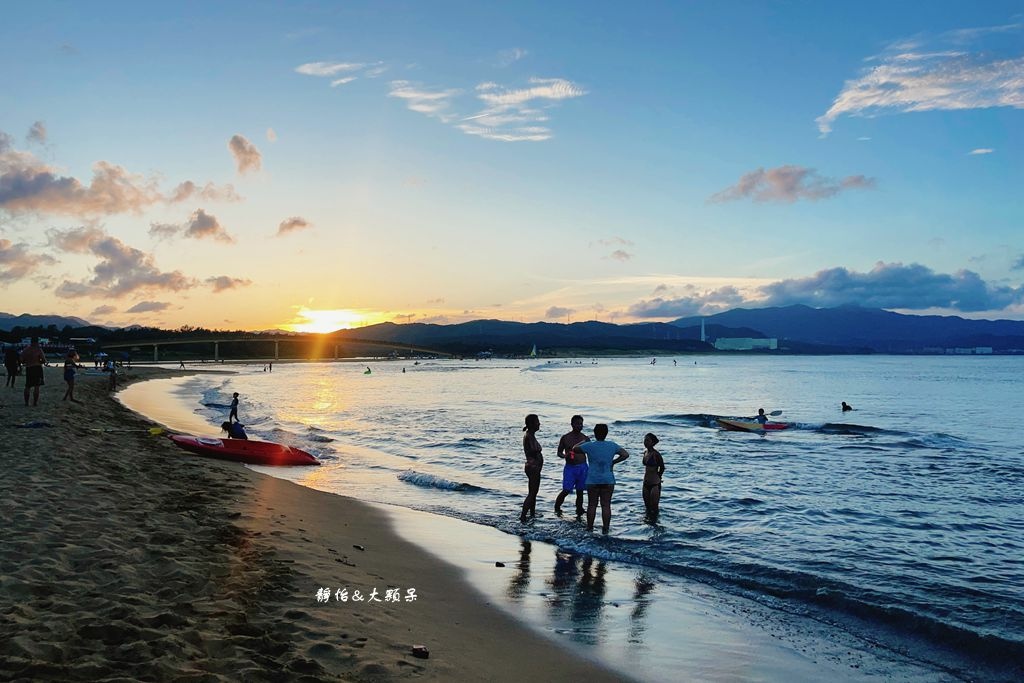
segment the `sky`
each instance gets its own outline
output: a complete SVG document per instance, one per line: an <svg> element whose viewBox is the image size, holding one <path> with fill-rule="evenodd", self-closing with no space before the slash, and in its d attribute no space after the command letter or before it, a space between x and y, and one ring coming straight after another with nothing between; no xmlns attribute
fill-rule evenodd
<svg viewBox="0 0 1024 683"><path fill-rule="evenodd" d="M984 3L660 2L217 2L148 3L4 2L0 34L0 312L73 315L97 324L321 331L387 321L453 323L476 319L637 322L710 314L737 307L866 305L907 313L1024 320L1024 3L991 0Z"/></svg>

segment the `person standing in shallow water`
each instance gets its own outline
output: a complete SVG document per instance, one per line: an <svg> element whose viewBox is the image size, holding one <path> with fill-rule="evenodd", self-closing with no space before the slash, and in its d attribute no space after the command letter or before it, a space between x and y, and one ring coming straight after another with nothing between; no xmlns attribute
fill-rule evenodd
<svg viewBox="0 0 1024 683"><path fill-rule="evenodd" d="M562 436L558 445L557 456L566 460L563 471L562 490L558 495L555 502L555 512L561 515L561 507L568 495L575 489L576 493L576 515L584 515L583 500L583 494L586 487L586 479L588 467L583 456L574 453L573 448L577 444L589 441L589 437L582 433L584 421L581 415L575 415L570 419L571 431Z"/></svg>
<svg viewBox="0 0 1024 683"><path fill-rule="evenodd" d="M593 530L598 502L601 502L603 530L606 534L610 529L611 511L611 501L615 485L613 467L629 457L628 452L616 443L606 440L608 429L607 424L600 423L594 426L594 436L596 440L576 445L572 450L585 452L588 460L587 490L588 494L587 523L588 532Z"/></svg>
<svg viewBox="0 0 1024 683"><path fill-rule="evenodd" d="M644 502L648 519L653 522L657 520L658 515L663 477L666 468L661 453L654 448L659 441L657 436L649 432L644 438L644 447L643 462L645 469L642 492Z"/></svg>
<svg viewBox="0 0 1024 683"><path fill-rule="evenodd" d="M523 503L520 521L526 523L528 515L533 518L536 514L536 500L540 485L543 463L542 448L535 436L540 427L540 422L537 414L528 414L525 419L525 425L522 430L526 432L523 438L523 448L526 460L524 470L528 480L528 494Z"/></svg>

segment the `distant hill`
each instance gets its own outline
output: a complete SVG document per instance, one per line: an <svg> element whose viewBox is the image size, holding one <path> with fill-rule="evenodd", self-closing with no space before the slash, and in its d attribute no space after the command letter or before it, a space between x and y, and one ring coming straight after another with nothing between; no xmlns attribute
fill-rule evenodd
<svg viewBox="0 0 1024 683"><path fill-rule="evenodd" d="M885 310L851 306L817 309L802 305L755 309L735 309L702 318L708 330L712 324L730 327L746 327L758 330L766 336L792 341L834 347L870 349L879 352L899 352L918 351L932 347L961 347L990 346L998 350L1024 348L1020 341L1024 334L1024 321L1000 320L974 320L953 316L921 316L900 314ZM670 324L686 329L700 325L702 317L679 318Z"/></svg>
<svg viewBox="0 0 1024 683"><path fill-rule="evenodd" d="M7 313L0 312L0 330L9 331L16 327L46 327L53 325L62 330L66 325L75 328L90 326L89 322L77 317L23 314L17 316Z"/></svg>
<svg viewBox="0 0 1024 683"><path fill-rule="evenodd" d="M535 343L538 350L559 349L640 351L644 350L689 351L711 350L711 346L699 341L699 329L696 334L665 323L654 323L638 325L618 325L593 321L568 324L554 323L524 323L495 320L480 320L453 325L439 325L418 323L406 324L386 323L334 333L337 339L386 341L467 354L487 350L502 353L528 354Z"/></svg>

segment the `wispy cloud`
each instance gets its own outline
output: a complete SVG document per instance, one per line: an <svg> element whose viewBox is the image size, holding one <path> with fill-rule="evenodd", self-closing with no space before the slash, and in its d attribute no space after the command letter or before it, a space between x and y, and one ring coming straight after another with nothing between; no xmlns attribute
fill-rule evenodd
<svg viewBox="0 0 1024 683"><path fill-rule="evenodd" d="M28 141L40 144L44 144L47 140L47 130L45 124L41 121L36 121L30 128L27 134Z"/></svg>
<svg viewBox="0 0 1024 683"><path fill-rule="evenodd" d="M452 115L448 111L451 106L452 99L462 91L455 89L448 89L430 90L404 80L391 81L391 89L387 96L403 100L409 109L447 122L452 119Z"/></svg>
<svg viewBox="0 0 1024 683"><path fill-rule="evenodd" d="M179 184L167 197L167 201L174 203L195 199L219 202L234 202L241 201L241 197L237 193L233 185L229 184L219 187L210 181L201 187L192 181L186 181Z"/></svg>
<svg viewBox="0 0 1024 683"><path fill-rule="evenodd" d="M107 304L96 307L90 314L90 316L103 316L112 314L117 312L117 308L113 306Z"/></svg>
<svg viewBox="0 0 1024 683"><path fill-rule="evenodd" d="M1011 269L1016 270L1024 270L1024 254L1022 254L1011 264Z"/></svg>
<svg viewBox="0 0 1024 683"><path fill-rule="evenodd" d="M477 98L484 103L485 109L463 119L457 127L465 133L493 140L509 142L549 140L554 132L545 124L549 119L546 111L559 101L585 96L588 92L580 86L565 79L555 78L531 78L527 88L504 88L493 82L480 83L476 88Z"/></svg>
<svg viewBox="0 0 1024 683"><path fill-rule="evenodd" d="M332 80L331 85L332 88L347 84L358 79L354 76L350 76L348 77L341 78L334 80Z"/></svg>
<svg viewBox="0 0 1024 683"><path fill-rule="evenodd" d="M239 174L244 174L250 171L260 171L262 162L262 156L257 147L243 136L236 134L228 141L228 147L236 162L237 168Z"/></svg>
<svg viewBox="0 0 1024 683"><path fill-rule="evenodd" d="M167 291L178 292L195 286L196 282L179 271L163 272L156 265L152 256L127 245L94 225L66 230L51 230L47 233L51 245L61 251L94 255L100 260L93 270L92 279L76 282L65 280L55 291L55 295L68 298L91 297L121 298L138 292L155 291Z"/></svg>
<svg viewBox="0 0 1024 683"><path fill-rule="evenodd" d="M816 120L820 133L827 135L838 118L845 115L866 116L888 112L900 113L937 110L960 110L1002 107L1024 108L1024 56L1018 34L1024 29L1020 23L1011 25L951 31L938 36L895 43L884 53L868 61L877 63L855 78L847 81L827 111ZM1016 37L1005 45L996 44L990 39L1001 34Z"/></svg>
<svg viewBox="0 0 1024 683"><path fill-rule="evenodd" d="M166 302L150 301L142 301L125 310L126 313L141 313L158 312L163 311L169 308L171 304Z"/></svg>
<svg viewBox="0 0 1024 683"><path fill-rule="evenodd" d="M631 247L635 244L631 241L619 236L614 236L610 238L596 240L590 243L590 247L595 245L604 247L617 246Z"/></svg>
<svg viewBox="0 0 1024 683"><path fill-rule="evenodd" d="M770 169L759 168L743 175L736 184L717 193L709 198L710 202L716 203L746 199L752 199L759 202L786 202L791 203L801 199L818 200L833 197L848 189L870 189L875 187L875 180L861 175L850 176L840 179L834 179L821 176L815 169L793 165L788 165Z"/></svg>
<svg viewBox="0 0 1024 683"><path fill-rule="evenodd" d="M5 285L22 279L34 273L39 267L56 263L52 257L44 254L33 254L28 251L28 246L23 243L13 243L7 239L0 239L0 285Z"/></svg>
<svg viewBox="0 0 1024 683"><path fill-rule="evenodd" d="M235 278L227 276L216 276L205 279L206 284L211 285L214 293L219 293L230 290L246 287L252 285L252 280L240 278Z"/></svg>
<svg viewBox="0 0 1024 683"><path fill-rule="evenodd" d="M191 216L187 225L184 230L184 236L188 238L199 239L204 239L208 238L227 243L234 243L235 239L230 235L226 231L215 216L208 214L201 208L195 211Z"/></svg>
<svg viewBox="0 0 1024 683"><path fill-rule="evenodd" d="M295 68L295 72L306 75L325 77L330 77L335 76L340 73L359 71L367 65L363 63L333 62L312 62L303 64Z"/></svg>
<svg viewBox="0 0 1024 683"><path fill-rule="evenodd" d="M266 133L266 138L269 142L273 143L278 140L278 136L276 132L273 128L267 128Z"/></svg>
<svg viewBox="0 0 1024 683"><path fill-rule="evenodd" d="M735 286L725 286L709 290L703 290L693 285L683 286L684 294L672 297L656 297L638 302L629 307L627 313L630 317L646 319L655 318L684 317L701 314L710 314L722 311L743 303L746 298ZM664 285L660 285L656 290L667 289Z"/></svg>
<svg viewBox="0 0 1024 683"><path fill-rule="evenodd" d="M985 155L993 153L995 150L991 148L978 148L969 152L968 155Z"/></svg>
<svg viewBox="0 0 1024 683"><path fill-rule="evenodd" d="M503 50L498 53L498 66L502 67L506 67L524 58L529 54L527 50L518 47L514 47L509 49Z"/></svg>
<svg viewBox="0 0 1024 683"><path fill-rule="evenodd" d="M616 260L623 262L630 260L632 257L632 255L624 250L619 249L614 251L605 258L609 259Z"/></svg>
<svg viewBox="0 0 1024 683"><path fill-rule="evenodd" d="M282 221L279 225L276 236L279 237L311 227L311 223L302 217L294 216Z"/></svg>

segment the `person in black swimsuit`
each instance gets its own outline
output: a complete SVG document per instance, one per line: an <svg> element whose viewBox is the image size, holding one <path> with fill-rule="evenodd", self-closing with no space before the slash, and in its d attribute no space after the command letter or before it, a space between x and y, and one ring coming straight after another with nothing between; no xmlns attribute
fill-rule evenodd
<svg viewBox="0 0 1024 683"><path fill-rule="evenodd" d="M526 523L528 515L533 518L536 514L536 500L539 489L543 464L542 449L535 435L540 428L540 422L537 414L528 414L525 419L525 425L522 430L526 432L523 438L523 448L526 460L524 470L528 479L528 494L523 503L520 521Z"/></svg>

